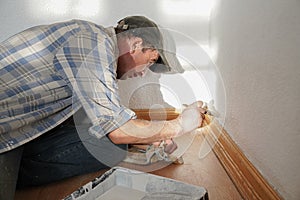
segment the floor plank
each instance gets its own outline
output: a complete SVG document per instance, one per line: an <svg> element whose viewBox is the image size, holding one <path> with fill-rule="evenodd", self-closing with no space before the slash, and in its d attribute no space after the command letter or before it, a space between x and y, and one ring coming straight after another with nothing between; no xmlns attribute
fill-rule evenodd
<svg viewBox="0 0 300 200"><path fill-rule="evenodd" d="M210 151L207 155L200 159L198 155L199 149L201 145L203 146L204 137L198 134L195 138L192 144L184 155L184 164L180 165L172 164L164 168L151 172L153 174L185 182L187 183L204 187L208 190L209 198L211 200L229 199L236 200L241 200L242 198L225 171L212 151ZM15 200L28 200L37 199L54 200L63 198L81 186L99 176L107 170L101 170L101 171L68 179L58 182L43 186L18 190L15 196Z"/></svg>

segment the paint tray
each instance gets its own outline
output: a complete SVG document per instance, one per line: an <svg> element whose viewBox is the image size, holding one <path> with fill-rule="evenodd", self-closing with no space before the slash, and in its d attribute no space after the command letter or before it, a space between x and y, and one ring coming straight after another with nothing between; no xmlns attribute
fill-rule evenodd
<svg viewBox="0 0 300 200"><path fill-rule="evenodd" d="M105 173L92 181L83 186L65 198L65 200L122 200L126 199L135 200L165 200L169 199L176 200L208 200L208 195L205 188L188 184L171 179L139 171L119 167L115 167Z"/></svg>

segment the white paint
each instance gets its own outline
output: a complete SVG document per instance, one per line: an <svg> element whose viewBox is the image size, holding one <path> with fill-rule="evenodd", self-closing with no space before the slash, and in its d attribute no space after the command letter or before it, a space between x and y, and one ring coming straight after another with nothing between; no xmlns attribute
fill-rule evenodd
<svg viewBox="0 0 300 200"><path fill-rule="evenodd" d="M91 17L99 17L100 13L99 14L100 10L102 11L101 15L105 14L107 14L102 12L105 11L105 4L100 0L78 0L74 1L70 0L49 0L45 1L37 0L29 0L31 1L26 1L26 6L28 9L29 13L34 13L40 17L38 18L50 18L50 19L59 17L60 18L77 17L75 18L82 17L83 17L87 19Z"/></svg>
<svg viewBox="0 0 300 200"><path fill-rule="evenodd" d="M46 2L41 1L37 0L33 0L31 5L29 5L29 7L30 11L39 15L40 16L45 18L50 16L50 17L54 15L57 16L66 16L68 13L69 7L72 2L71 0L50 0Z"/></svg>
<svg viewBox="0 0 300 200"><path fill-rule="evenodd" d="M287 200L300 200L300 176L299 172L300 166L300 134L299 122L300 118L300 89L300 1L296 0L283 1L279 0L269 0L261 1L257 0L247 1L229 0L225 1L219 0L213 12L211 26L211 48L217 50L215 60L222 75L225 84L227 99L226 109L227 111L225 128L249 159L276 190Z"/></svg>
<svg viewBox="0 0 300 200"><path fill-rule="evenodd" d="M173 15L177 17L188 16L196 16L209 17L211 9L212 9L214 1L208 0L176 0L178 1L170 0L163 0L161 6L162 11L166 13L166 14Z"/></svg>
<svg viewBox="0 0 300 200"><path fill-rule="evenodd" d="M116 25L117 21L128 15L144 15L152 19L162 26L179 31L195 39L200 44L207 45L208 33L208 17L196 16L192 13L182 16L174 18L174 16L166 13L163 9L162 6L166 0L161 0L143 1L142 3L138 0L125 1L115 0L32 0L20 0L16 1L6 0L0 0L0 14L1 28L0 41L20 31L35 25L44 24L71 19L81 19L88 20L106 26ZM202 0L201 2L193 1L189 4L197 9L198 8L207 7L207 0ZM176 41L181 45L182 41Z"/></svg>
<svg viewBox="0 0 300 200"><path fill-rule="evenodd" d="M103 194L95 199L96 200L119 200L130 199L132 200L137 199L135 200L141 199L146 196L146 192L134 189L127 187L116 185L115 185Z"/></svg>

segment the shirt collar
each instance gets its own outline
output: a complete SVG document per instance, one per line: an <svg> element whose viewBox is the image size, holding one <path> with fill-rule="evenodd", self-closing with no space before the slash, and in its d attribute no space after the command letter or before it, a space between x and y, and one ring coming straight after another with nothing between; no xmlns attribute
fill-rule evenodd
<svg viewBox="0 0 300 200"><path fill-rule="evenodd" d="M113 26L109 26L111 27L107 27L106 26L105 31L110 37L110 38L114 44L114 55L117 60L119 56L119 51L117 43L117 38L115 30ZM115 70L117 70L117 62L115 65Z"/></svg>

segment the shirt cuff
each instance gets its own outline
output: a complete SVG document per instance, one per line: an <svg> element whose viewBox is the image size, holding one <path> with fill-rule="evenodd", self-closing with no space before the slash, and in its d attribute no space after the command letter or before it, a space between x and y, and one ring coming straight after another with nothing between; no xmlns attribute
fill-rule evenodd
<svg viewBox="0 0 300 200"><path fill-rule="evenodd" d="M114 116L104 116L96 123L91 127L89 128L89 132L92 136L93 135L99 139L106 135L107 134L120 127L124 124L131 119L135 119L136 118L136 114L132 110L122 107L117 113L116 111Z"/></svg>

